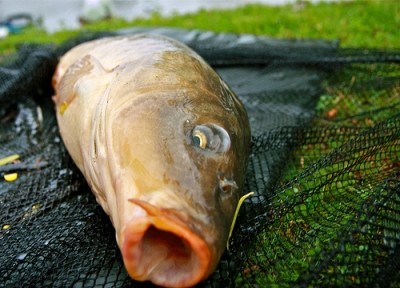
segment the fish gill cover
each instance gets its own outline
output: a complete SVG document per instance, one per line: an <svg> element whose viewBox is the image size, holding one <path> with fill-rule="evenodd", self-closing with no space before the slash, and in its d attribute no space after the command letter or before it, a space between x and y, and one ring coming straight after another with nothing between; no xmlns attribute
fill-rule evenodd
<svg viewBox="0 0 400 288"><path fill-rule="evenodd" d="M243 194L252 191L256 192L242 204L230 244L217 269L200 287L399 287L400 281L400 50L345 49L332 42L278 40L245 35L218 34L201 31L135 28L114 34L130 34L145 32L160 33L183 41L205 58L240 97L248 111L252 132L252 147ZM113 227L65 150L59 135L52 103L51 78L60 55L78 43L114 33L80 36L60 46L24 46L11 58L2 60L0 68L0 205L0 287L141 287L146 284L132 281L126 272L117 246Z"/></svg>

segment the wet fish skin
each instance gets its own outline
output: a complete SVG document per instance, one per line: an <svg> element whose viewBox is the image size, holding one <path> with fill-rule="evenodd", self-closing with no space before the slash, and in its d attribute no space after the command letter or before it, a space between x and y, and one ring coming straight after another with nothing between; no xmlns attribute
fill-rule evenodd
<svg viewBox="0 0 400 288"><path fill-rule="evenodd" d="M247 114L241 102L215 72L201 57L184 45L166 37L142 34L133 36L122 36L100 39L77 46L62 57L53 79L56 94L54 98L60 132L66 147L74 161L84 175L99 203L110 217L116 231L116 237L128 272L132 278L141 281L149 280L158 285L173 287L190 287L207 278L215 269L225 248L231 222L243 185L250 144L250 130ZM197 132L205 139L209 146L203 147Z"/></svg>

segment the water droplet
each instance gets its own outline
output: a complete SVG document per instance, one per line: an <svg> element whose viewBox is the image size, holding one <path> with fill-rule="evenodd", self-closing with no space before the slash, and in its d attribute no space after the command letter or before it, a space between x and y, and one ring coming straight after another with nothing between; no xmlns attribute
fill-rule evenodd
<svg viewBox="0 0 400 288"><path fill-rule="evenodd" d="M18 260L23 261L26 257L28 254L29 253L22 253L18 255L17 258Z"/></svg>
<svg viewBox="0 0 400 288"><path fill-rule="evenodd" d="M67 203L61 203L60 206L60 208L66 209L70 207L69 206Z"/></svg>
<svg viewBox="0 0 400 288"><path fill-rule="evenodd" d="M62 176L66 174L67 173L67 169L61 169L59 172L59 176Z"/></svg>
<svg viewBox="0 0 400 288"><path fill-rule="evenodd" d="M50 182L50 186L49 189L53 190L57 188L58 181L57 180L53 180Z"/></svg>

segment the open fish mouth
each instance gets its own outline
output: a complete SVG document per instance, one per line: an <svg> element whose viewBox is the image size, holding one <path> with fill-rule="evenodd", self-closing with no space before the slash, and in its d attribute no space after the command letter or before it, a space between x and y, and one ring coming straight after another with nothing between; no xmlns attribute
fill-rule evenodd
<svg viewBox="0 0 400 288"><path fill-rule="evenodd" d="M212 259L210 250L205 240L201 237L188 226L186 217L177 211L172 209L160 208L152 205L145 201L137 199L129 199L129 201L145 210L146 215L133 219L127 225L123 232L122 254L125 266L130 276L135 279L141 281L151 280L154 284L166 287L190 287L205 279L209 275L210 271Z"/></svg>

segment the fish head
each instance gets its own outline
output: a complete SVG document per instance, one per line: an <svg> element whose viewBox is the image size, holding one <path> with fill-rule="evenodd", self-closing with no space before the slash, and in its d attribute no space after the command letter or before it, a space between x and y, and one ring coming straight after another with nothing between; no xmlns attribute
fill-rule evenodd
<svg viewBox="0 0 400 288"><path fill-rule="evenodd" d="M250 130L247 114L241 102L214 70L199 57L177 51L165 53L150 61L138 65L122 67L118 79L111 87L109 105L117 108L110 114L110 148L112 152L112 167L118 214L113 221L127 271L134 279L151 281L161 286L191 286L208 277L215 269L225 249L230 228L243 185L250 143Z"/></svg>

